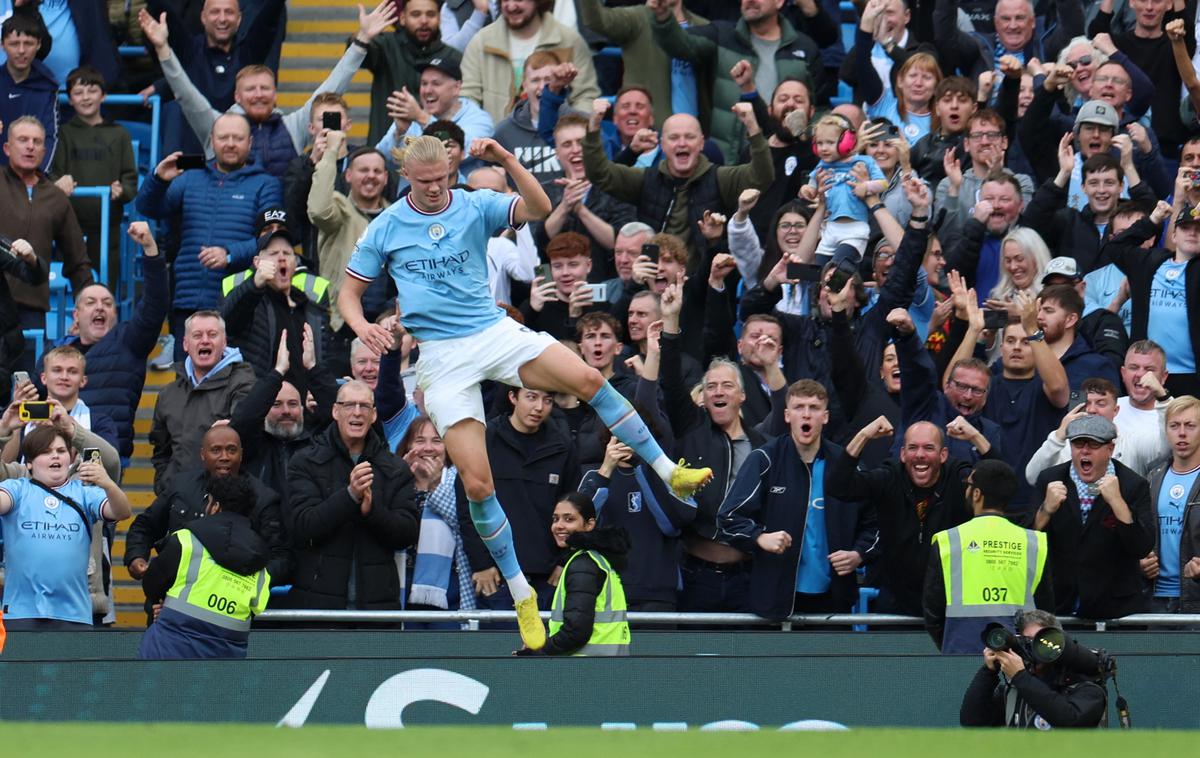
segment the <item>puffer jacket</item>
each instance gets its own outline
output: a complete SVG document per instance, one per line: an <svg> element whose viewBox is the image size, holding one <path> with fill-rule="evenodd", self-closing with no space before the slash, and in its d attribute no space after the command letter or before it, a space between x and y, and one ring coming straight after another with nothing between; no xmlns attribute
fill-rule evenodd
<svg viewBox="0 0 1200 758"><path fill-rule="evenodd" d="M198 460L202 437L215 421L230 418L236 405L251 389L255 380L254 370L243 361L237 349L227 348L223 361L196 386L185 365L177 364L177 378L158 395L149 438L153 447L152 460L155 470L155 492L162 495L175 473Z"/></svg>
<svg viewBox="0 0 1200 758"><path fill-rule="evenodd" d="M222 278L227 274L246 268L257 251L255 235L257 221L265 210L283 204L279 181L258 164L247 164L229 174L218 170L215 161L210 161L203 170L189 170L168 184L152 173L143 184L135 201L138 211L151 219L162 220L176 214L182 214L181 246L174 264L175 296L172 307L177 310L215 309L220 298ZM208 270L199 260L199 249L209 246L225 247L232 258L224 270Z"/></svg>
<svg viewBox="0 0 1200 758"><path fill-rule="evenodd" d="M314 336L314 347L317 363L321 362L326 352L330 332L328 311L310 299L299 289L293 285L290 290L291 305L283 294L269 287L257 288L252 275L248 277L224 296L220 306L220 313L225 320L229 343L241 349L245 359L259 377L273 370L282 332L287 329L290 356L300 356L303 348L303 330L305 323L310 327ZM308 385L306 373L299 361L293 361L286 378L300 389L302 398Z"/></svg>
<svg viewBox="0 0 1200 758"><path fill-rule="evenodd" d="M356 464L351 458L335 423L314 438L312 446L293 455L288 469L292 488L284 525L291 536L295 562L292 589L280 604L290 608L388 610L399 610L401 588L394 553L415 545L419 534L420 509L416 506L413 475L405 462L393 455L375 431L370 431L358 462L368 461L373 468L372 506L366 517L348 491L349 474ZM354 598L349 597L352 582Z"/></svg>
<svg viewBox="0 0 1200 758"><path fill-rule="evenodd" d="M286 173L289 164L298 154L296 146L284 120L282 112L276 110L264 122L251 123L251 134L252 138L251 155L253 163L263 168L272 176L282 178Z"/></svg>
<svg viewBox="0 0 1200 758"><path fill-rule="evenodd" d="M142 257L144 295L135 308L132 318L114 326L104 338L90 346L83 345L78 337L73 337L68 343L86 354L88 382L79 395L90 408L111 418L117 428L120 455L126 459L133 454L134 419L146 378L146 358L154 347L169 306L169 284L165 258L162 254L152 257Z"/></svg>
<svg viewBox="0 0 1200 758"><path fill-rule="evenodd" d="M152 548L161 555L170 534L184 528L191 528L190 523L206 517L209 475L201 466L180 471L174 478L168 490L156 498L149 508L137 515L127 534L124 564L128 567L137 557L150 561ZM271 585L287 584L290 577L291 555L283 527L279 494L265 485L257 478L249 476L256 495L256 505L248 517L254 530L268 546L269 557L266 567L271 577Z"/></svg>
<svg viewBox="0 0 1200 758"><path fill-rule="evenodd" d="M712 81L712 113L709 133L721 148L729 165L735 163L746 140L745 131L731 109L741 98L742 93L729 74L732 67L743 58L757 68L758 56L752 42L748 24L743 17L735 24L723 21L689 28L686 32L671 14L663 23L654 18L651 23L655 40L670 57L687 61L697 68L697 81ZM793 76L808 82L810 93L820 90L826 76L817 45L809 36L796 30L788 20L780 17L781 38L774 57L779 81ZM773 93L760 93L764 99L769 99Z"/></svg>

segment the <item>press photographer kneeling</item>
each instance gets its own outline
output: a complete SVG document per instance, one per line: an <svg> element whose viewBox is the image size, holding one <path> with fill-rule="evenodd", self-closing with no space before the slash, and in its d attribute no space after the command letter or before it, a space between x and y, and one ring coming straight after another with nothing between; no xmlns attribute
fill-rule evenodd
<svg viewBox="0 0 1200 758"><path fill-rule="evenodd" d="M1058 619L1047 611L1019 611L1014 618L1014 626L1022 635L1018 638L1000 624L991 624L983 633L983 665L975 675L964 695L960 713L961 726L1002 726L1048 730L1054 728L1092 728L1107 725L1107 698L1106 679L1115 674L1115 661L1102 651L1091 651L1065 634ZM1118 692L1117 704L1123 727L1128 727L1128 709Z"/></svg>

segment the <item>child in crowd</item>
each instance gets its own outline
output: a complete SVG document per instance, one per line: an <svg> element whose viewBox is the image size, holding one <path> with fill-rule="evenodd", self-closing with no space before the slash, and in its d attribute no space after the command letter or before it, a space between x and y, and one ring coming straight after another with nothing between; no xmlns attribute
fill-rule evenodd
<svg viewBox="0 0 1200 758"><path fill-rule="evenodd" d="M87 65L74 69L68 76L67 85L68 96L75 115L59 128L57 146L49 171L57 186L70 197L77 187L101 186L109 188L111 202L109 218L108 245L109 252L107 284L114 288L118 280L120 235L119 228L124 203L131 201L137 193L137 168L130 135L126 129L102 116L101 107L106 91L106 83L99 70ZM86 240L88 254L93 270L100 271L100 245L101 199L94 197L72 197L71 202Z"/></svg>
<svg viewBox="0 0 1200 758"><path fill-rule="evenodd" d="M818 263L823 264L831 259L839 244L845 243L855 248L860 258L865 249L870 233L868 218L869 212L862 198L869 194L880 194L887 189L886 177L871 156L857 154L857 139L854 129L848 120L838 114L827 114L817 121L813 128L813 149L819 159L808 184L801 189L801 197L814 202L819 195L818 183L825 194L826 216L816 254ZM866 170L866 181L862 181L862 172L854 170L860 163Z"/></svg>

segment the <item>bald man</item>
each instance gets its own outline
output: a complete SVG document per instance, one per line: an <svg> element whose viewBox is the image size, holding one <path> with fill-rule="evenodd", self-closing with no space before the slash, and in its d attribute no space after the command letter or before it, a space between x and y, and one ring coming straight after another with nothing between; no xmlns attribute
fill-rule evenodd
<svg viewBox="0 0 1200 758"><path fill-rule="evenodd" d="M843 455L835 461L825 477L828 494L843 501L863 500L876 503L884 563L880 598L871 611L918 616L922 615L922 591L931 538L936 532L954 527L970 519L971 513L964 498L964 482L972 467L972 463L949 457L945 441L946 434L956 438L983 437L964 418L958 417L944 430L929 422L916 422L906 429L898 460L888 459L874 469L858 470L859 457L869 441L893 436L893 427L886 417L880 416L858 432L846 446ZM990 457L990 446L983 457Z"/></svg>
<svg viewBox="0 0 1200 758"><path fill-rule="evenodd" d="M142 184L135 202L137 209L148 218L162 220L177 214L182 214L181 244L174 264L175 286L170 325L175 336L175 361L183 360L182 338L184 321L193 311L216 308L221 298L221 280L224 275L247 268L257 253L256 225L265 210L283 205L280 181L267 173L259 162L248 163L251 147L250 124L242 114L228 113L213 119L210 138L215 157L202 168L183 171L176 165L181 152L171 153L157 165L155 172Z"/></svg>
<svg viewBox="0 0 1200 758"><path fill-rule="evenodd" d="M127 534L124 562L134 580L140 580L148 568L151 550L160 551L169 535L187 526L192 520L205 517L209 484L214 478L238 475L242 470L243 451L239 435L230 425L219 422L206 431L202 439L198 461L173 476L168 487L157 497L148 509L136 517ZM287 584L291 574L291 557L285 537L279 494L255 477L249 476L256 495L256 504L249 516L254 530L268 543L270 558L267 569L270 573L272 585Z"/></svg>
<svg viewBox="0 0 1200 758"><path fill-rule="evenodd" d="M750 142L750 163L730 166L714 166L702 153L704 136L699 122L688 114L675 114L664 121L660 142L663 158L661 165L651 169L625 166L613 162L605 156L600 133L601 124L609 106L606 100L596 100L583 145L584 171L593 186L637 208L637 220L687 241L697 252L706 246L697 233L697 225L707 211L730 216L736 208L738 196L746 189L765 190L774 179L774 168L769 148L749 102L733 105L733 113L744 126ZM695 277L703 284L704 277Z"/></svg>

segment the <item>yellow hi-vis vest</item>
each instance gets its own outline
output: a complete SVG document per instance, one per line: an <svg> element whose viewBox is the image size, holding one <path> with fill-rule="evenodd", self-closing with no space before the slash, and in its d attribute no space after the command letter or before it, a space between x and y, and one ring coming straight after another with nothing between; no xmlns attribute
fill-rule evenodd
<svg viewBox="0 0 1200 758"><path fill-rule="evenodd" d="M328 295L330 281L321 276L305 272L297 272L292 278L291 282L293 286L302 291L311 302L318 305L323 305ZM222 281L222 296L226 296L236 287L253 276L254 270L248 269L226 276Z"/></svg>
<svg viewBox="0 0 1200 758"><path fill-rule="evenodd" d="M626 618L627 606L622 584L617 573L599 551L576 551L565 565L553 598L549 631L552 636L562 628L566 592L565 588L567 574L574 560L585 553L596 563L605 574L603 586L596 599L593 629L589 641L572 655L581 656L625 656L629 655L630 631Z"/></svg>
<svg viewBox="0 0 1200 758"><path fill-rule="evenodd" d="M266 609L269 596L269 573L264 569L250 575L238 574L218 564L195 535L186 528L175 533L180 543L182 551L175 582L166 595L163 606L185 615L232 631L249 633L252 616Z"/></svg>
<svg viewBox="0 0 1200 758"><path fill-rule="evenodd" d="M952 652L955 641L967 645L972 653L982 649L979 634L990 618L1010 621L1015 611L1034 609L1033 595L1041 580L1048 552L1046 533L1021 528L1000 515L983 515L952 529L936 533L932 539L939 551L942 566L946 603L946 626L942 652Z"/></svg>

